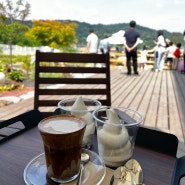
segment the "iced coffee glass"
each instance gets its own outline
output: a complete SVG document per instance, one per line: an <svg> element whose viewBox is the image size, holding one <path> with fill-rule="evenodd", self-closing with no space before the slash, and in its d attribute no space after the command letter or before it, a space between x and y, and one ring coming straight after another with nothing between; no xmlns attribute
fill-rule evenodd
<svg viewBox="0 0 185 185"><path fill-rule="evenodd" d="M107 166L111 167L115 167L115 168L125 164L128 160L132 157L134 148L135 140L139 126L143 121L143 117L142 114L135 110L129 108L119 107L115 107L103 106L93 112L93 116L96 122L97 134L98 146L98 150L99 154L104 161L106 165Z"/></svg>
<svg viewBox="0 0 185 185"><path fill-rule="evenodd" d="M58 104L58 108L60 108L61 114L69 114L77 116L83 119L84 119L87 124L86 129L84 134L83 143L83 147L88 149L91 147L92 143L92 137L95 131L95 122L92 115L92 112L96 109L100 107L101 107L101 102L98 101L98 100L87 98L83 98L80 96L76 98L68 98L61 100Z"/></svg>
<svg viewBox="0 0 185 185"><path fill-rule="evenodd" d="M52 116L44 119L38 124L38 128L40 132L43 142L45 154L47 169L47 174L49 178L56 182L63 183L69 182L77 178L79 171L80 167L81 155L81 150L83 137L85 130L86 125L85 121L75 116L71 115L58 115L56 116Z"/></svg>

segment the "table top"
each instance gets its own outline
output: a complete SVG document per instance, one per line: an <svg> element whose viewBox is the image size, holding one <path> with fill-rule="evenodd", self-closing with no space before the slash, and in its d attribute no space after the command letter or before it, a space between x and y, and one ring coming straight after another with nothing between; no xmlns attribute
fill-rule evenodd
<svg viewBox="0 0 185 185"><path fill-rule="evenodd" d="M0 145L0 164L1 168L0 175L0 185L14 184L23 185L25 184L23 177L23 173L26 166L33 158L44 152L44 150L42 142L41 137L36 126L35 128L31 129ZM168 185L170 184L173 171L175 164L176 158L174 157L157 152L136 146L135 146L133 158L139 161L143 170L144 176L144 182L146 185L150 184L151 185ZM101 185L105 185L109 184L110 179L113 172L113 169L106 168L107 172L104 180ZM95 140L94 144L91 150L97 151L97 145Z"/></svg>

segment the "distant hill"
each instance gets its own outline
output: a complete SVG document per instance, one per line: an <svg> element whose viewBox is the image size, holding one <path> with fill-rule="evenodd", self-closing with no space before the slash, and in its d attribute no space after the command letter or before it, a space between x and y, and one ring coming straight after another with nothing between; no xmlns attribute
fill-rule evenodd
<svg viewBox="0 0 185 185"><path fill-rule="evenodd" d="M80 47L84 47L86 44L86 38L89 32L89 29L92 28L94 29L99 38L99 39L103 39L105 35L111 36L112 34L117 32L120 30L125 30L129 29L129 27L128 23L108 24L110 25L98 24L90 24L85 22L81 22L73 20L64 20L67 21L70 23L73 22L77 24L76 32L76 36L78 40L78 46ZM154 47L153 39L156 38L158 30L148 28L143 26L137 25L136 28L139 31L141 38L144 42L140 47L141 47L144 45L148 46L149 50L150 49L153 47ZM182 34L180 33L173 33L166 31L168 30L163 30L164 32L165 37L171 40L176 44L179 42L182 42ZM32 21L26 21L26 24L30 27L32 27ZM62 20L57 20L60 21L64 21Z"/></svg>
<svg viewBox="0 0 185 185"><path fill-rule="evenodd" d="M99 38L99 39L103 39L105 35L111 36L112 34L117 32L120 30L125 30L129 29L129 27L128 23L122 23L106 25L102 24L90 24L83 22L67 20L69 22L75 22L78 26L76 30L76 34L78 41L78 45L80 46L84 46L86 43L86 38L89 32L89 29L92 28L94 29ZM144 42L143 44L151 48L154 46L153 39L157 37L157 31L159 30L152 29L138 25L137 24L136 29L139 31L141 38ZM175 44L179 42L182 42L182 34L180 33L172 33L165 30L163 30L164 32L165 37L173 41Z"/></svg>

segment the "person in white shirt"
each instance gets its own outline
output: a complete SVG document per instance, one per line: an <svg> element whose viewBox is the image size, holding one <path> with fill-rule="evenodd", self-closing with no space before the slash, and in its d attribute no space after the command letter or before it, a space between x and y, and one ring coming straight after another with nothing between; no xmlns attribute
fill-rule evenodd
<svg viewBox="0 0 185 185"><path fill-rule="evenodd" d="M140 61L140 65L141 71L143 69L147 69L147 64L146 66L147 61L147 57L148 51L146 46L144 44L143 49L141 52Z"/></svg>
<svg viewBox="0 0 185 185"><path fill-rule="evenodd" d="M164 66L165 55L166 49L166 44L164 36L163 31L159 30L161 31L158 31L158 33L157 40L154 40L154 42L157 46L157 48L155 54L155 61L154 68L155 72L162 71Z"/></svg>
<svg viewBox="0 0 185 185"><path fill-rule="evenodd" d="M93 29L92 28L89 32L89 35L87 37L86 42L87 40L87 44L86 48L88 53L97 53L98 51L98 36L95 34Z"/></svg>
<svg viewBox="0 0 185 185"><path fill-rule="evenodd" d="M173 43L174 42L170 41L167 48L166 49L166 57L167 67L168 65L169 69L172 69L172 64L174 59L174 55L173 54L176 48Z"/></svg>

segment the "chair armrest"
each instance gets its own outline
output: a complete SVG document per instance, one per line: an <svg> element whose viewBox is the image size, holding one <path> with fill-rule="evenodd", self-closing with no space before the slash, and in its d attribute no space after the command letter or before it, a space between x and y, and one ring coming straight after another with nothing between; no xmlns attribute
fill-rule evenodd
<svg viewBox="0 0 185 185"><path fill-rule="evenodd" d="M180 179L185 176L185 156L181 156L183 157L177 158L177 159L174 170L172 178L171 185L179 185Z"/></svg>
<svg viewBox="0 0 185 185"><path fill-rule="evenodd" d="M39 110L31 110L22 114L12 118L4 121L0 123L0 144L13 137L14 137L19 134L36 126L37 126L39 122L43 119L43 116Z"/></svg>
<svg viewBox="0 0 185 185"><path fill-rule="evenodd" d="M54 112L53 111L53 115L58 115L62 114L62 113L60 108L56 108Z"/></svg>
<svg viewBox="0 0 185 185"><path fill-rule="evenodd" d="M176 158L176 156L178 145L178 139L175 135L168 133L167 133L149 128L142 126L140 126L137 134L136 143L135 142L136 146L138 146L143 147L149 149L162 153L172 156ZM170 142L170 146L169 144Z"/></svg>

